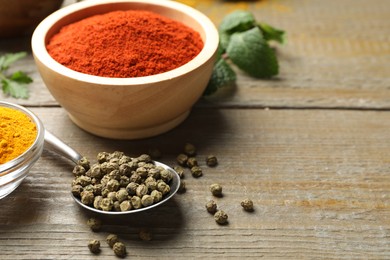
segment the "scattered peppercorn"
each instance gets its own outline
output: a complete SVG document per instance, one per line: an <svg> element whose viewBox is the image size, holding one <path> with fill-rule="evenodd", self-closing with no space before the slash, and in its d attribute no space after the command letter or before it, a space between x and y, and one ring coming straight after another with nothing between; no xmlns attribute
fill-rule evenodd
<svg viewBox="0 0 390 260"><path fill-rule="evenodd" d="M184 168L187 164L188 156L185 154L179 154L176 158L177 161L180 166L184 166Z"/></svg>
<svg viewBox="0 0 390 260"><path fill-rule="evenodd" d="M184 180L181 180L178 191L180 193L185 193L186 191L186 184Z"/></svg>
<svg viewBox="0 0 390 260"><path fill-rule="evenodd" d="M89 240L88 247L90 251L91 252L95 254L98 254L100 251L100 241L96 240L91 240L90 242Z"/></svg>
<svg viewBox="0 0 390 260"><path fill-rule="evenodd" d="M113 248L112 246L114 252L116 256L121 257L125 257L126 255L126 249L125 245L121 242L116 242L113 246Z"/></svg>
<svg viewBox="0 0 390 260"><path fill-rule="evenodd" d="M224 211L220 210L219 210L214 214L214 218L217 223L223 225L223 224L227 224L228 216Z"/></svg>
<svg viewBox="0 0 390 260"><path fill-rule="evenodd" d="M215 167L218 163L217 157L214 155L208 155L206 158L206 164L210 167Z"/></svg>
<svg viewBox="0 0 390 260"><path fill-rule="evenodd" d="M184 178L185 174L184 172L184 168L180 166L176 166L172 169L174 169L181 179Z"/></svg>
<svg viewBox="0 0 390 260"><path fill-rule="evenodd" d="M198 163L196 158L194 157L189 157L187 161L187 163L186 163L188 168L191 168L195 166L198 166Z"/></svg>
<svg viewBox="0 0 390 260"><path fill-rule="evenodd" d="M215 214L217 210L217 205L215 201L211 200L207 202L205 206L207 211L212 214Z"/></svg>
<svg viewBox="0 0 390 260"><path fill-rule="evenodd" d="M113 248L114 244L118 242L118 238L117 235L113 234L109 234L106 239L107 244L112 248Z"/></svg>
<svg viewBox="0 0 390 260"><path fill-rule="evenodd" d="M209 188L210 188L211 193L215 196L220 197L222 196L222 186L220 184L214 183L216 184L211 184Z"/></svg>
<svg viewBox="0 0 390 260"><path fill-rule="evenodd" d="M241 205L245 211L246 211L250 212L254 210L253 207L253 201L249 199L243 199L245 200L241 201Z"/></svg>
<svg viewBox="0 0 390 260"><path fill-rule="evenodd" d="M100 230L102 225L102 221L99 219L93 218L91 218L87 220L87 224L90 228L91 230L95 232Z"/></svg>
<svg viewBox="0 0 390 260"><path fill-rule="evenodd" d="M196 148L193 144L189 143L186 143L184 146L184 153L189 156L195 156L196 154Z"/></svg>
<svg viewBox="0 0 390 260"><path fill-rule="evenodd" d="M197 178L202 176L203 174L203 173L202 169L198 166L195 166L191 168L191 173L193 177Z"/></svg>

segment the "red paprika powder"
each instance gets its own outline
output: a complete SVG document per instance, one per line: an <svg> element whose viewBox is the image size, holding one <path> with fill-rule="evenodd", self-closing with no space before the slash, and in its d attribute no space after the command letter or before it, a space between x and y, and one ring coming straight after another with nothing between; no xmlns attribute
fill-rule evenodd
<svg viewBox="0 0 390 260"><path fill-rule="evenodd" d="M162 73L176 68L192 60L203 49L203 42L198 32L179 22L152 12L140 10L130 10L126 11L115 11L100 15L96 15L65 26L56 34L52 37L46 47L49 53L56 61L69 68L76 71L97 76L122 78L147 76Z"/></svg>

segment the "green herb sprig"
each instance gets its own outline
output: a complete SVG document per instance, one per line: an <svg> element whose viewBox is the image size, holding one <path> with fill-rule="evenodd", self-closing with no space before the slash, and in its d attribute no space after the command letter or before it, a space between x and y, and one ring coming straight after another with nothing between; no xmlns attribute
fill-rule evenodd
<svg viewBox="0 0 390 260"><path fill-rule="evenodd" d="M26 99L29 97L29 93L27 85L33 81L27 74L21 71L17 71L11 74L7 72L11 65L18 60L23 58L28 54L25 52L20 52L16 53L8 53L4 55L0 56L0 81L2 86L3 94L11 96L15 98L22 98Z"/></svg>
<svg viewBox="0 0 390 260"><path fill-rule="evenodd" d="M217 60L214 66L212 75L204 94L205 96L213 94L220 88L234 84L236 80L236 74L229 63L235 64L239 68L247 73L251 76L257 78L271 78L279 73L279 67L277 58L275 52L269 45L269 41L275 41L281 44L285 43L285 31L273 27L265 23L256 21L252 13L246 11L238 10L224 17L219 27L219 33L220 39Z"/></svg>

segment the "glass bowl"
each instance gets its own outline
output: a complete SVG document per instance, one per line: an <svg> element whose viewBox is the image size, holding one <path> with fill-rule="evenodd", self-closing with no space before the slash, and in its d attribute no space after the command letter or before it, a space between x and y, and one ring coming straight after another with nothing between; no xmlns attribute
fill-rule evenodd
<svg viewBox="0 0 390 260"><path fill-rule="evenodd" d="M23 180L28 174L30 169L40 157L42 153L44 145L44 127L42 123L37 116L27 109L21 106L14 104L6 102L0 101L0 107L5 107L17 110L22 112L31 119L36 126L37 130L37 135L32 145L23 153L14 159L3 164L0 164L0 200L8 195L20 185Z"/></svg>

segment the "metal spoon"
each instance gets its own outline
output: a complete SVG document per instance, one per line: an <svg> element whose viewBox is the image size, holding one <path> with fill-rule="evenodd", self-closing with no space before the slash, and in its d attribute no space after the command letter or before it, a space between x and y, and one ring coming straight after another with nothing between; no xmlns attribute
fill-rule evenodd
<svg viewBox="0 0 390 260"><path fill-rule="evenodd" d="M132 210L120 212L114 211L106 211L100 210L90 206L83 204L80 199L72 195L73 199L81 206L86 209L102 214L111 215L120 215L134 213L147 210L155 207L162 204L168 200L178 191L180 184L180 178L178 174L170 167L160 162L154 161L155 166L160 166L172 172L173 178L170 184L170 192L164 196L164 197L161 201L150 206ZM76 164L83 156L73 149L66 144L47 130L45 130L45 148L54 152L72 161Z"/></svg>

